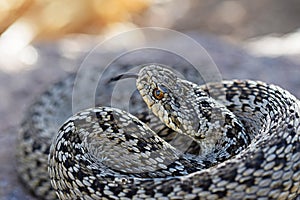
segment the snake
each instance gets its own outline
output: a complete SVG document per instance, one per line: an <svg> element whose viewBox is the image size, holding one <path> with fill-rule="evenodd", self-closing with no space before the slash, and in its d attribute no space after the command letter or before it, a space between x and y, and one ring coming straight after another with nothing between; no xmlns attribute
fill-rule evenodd
<svg viewBox="0 0 300 200"><path fill-rule="evenodd" d="M170 68L157 64L150 64L142 67L138 73L132 76L136 81L136 86L147 108L151 111L141 118L119 108L99 106L82 110L65 120L66 116L56 116L72 106L64 103L69 96L63 88L73 87L74 76L53 86L40 97L30 108L23 122L19 137L18 171L22 180L37 197L45 199L211 199L299 199L300 192L300 103L297 98L281 87L259 81L247 80L226 80L200 85L182 78ZM58 131L52 123L58 117L63 122ZM175 139L180 145L176 148ZM123 79L121 75L114 80ZM40 139L35 139L37 133Z"/></svg>

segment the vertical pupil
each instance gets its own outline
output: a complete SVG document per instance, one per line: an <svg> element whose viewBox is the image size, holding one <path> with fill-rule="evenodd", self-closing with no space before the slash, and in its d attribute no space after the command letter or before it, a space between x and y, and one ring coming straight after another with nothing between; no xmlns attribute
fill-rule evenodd
<svg viewBox="0 0 300 200"><path fill-rule="evenodd" d="M159 100L163 97L163 92L157 88L153 91L153 93L154 97Z"/></svg>
<svg viewBox="0 0 300 200"><path fill-rule="evenodd" d="M161 92L160 90L156 90L155 94L156 92L156 96L160 96Z"/></svg>

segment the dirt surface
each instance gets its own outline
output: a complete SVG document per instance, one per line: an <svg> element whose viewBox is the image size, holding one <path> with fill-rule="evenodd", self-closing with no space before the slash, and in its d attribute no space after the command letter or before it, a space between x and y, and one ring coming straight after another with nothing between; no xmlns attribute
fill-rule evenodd
<svg viewBox="0 0 300 200"><path fill-rule="evenodd" d="M33 99L51 83L63 77L69 72L76 70L89 50L99 42L94 38L87 38L84 40L75 37L67 40L73 42L69 43L64 40L40 44L36 44L35 48L39 56L37 62L33 65L27 66L27 68L9 70L5 69L0 66L0 129L1 133L0 140L0 200L34 199L23 187L18 178L15 168L15 157L17 141L17 135L19 124L25 110ZM253 57L238 47L227 44L217 38L210 36L190 33L209 53L217 65L224 79L233 79L231 78L261 80L269 83L273 83L281 86L300 98L300 64L283 57L279 58L257 57ZM101 65L101 61L94 60ZM77 48L77 51L74 50L74 44ZM172 42L176 43L178 41L174 40ZM144 59L140 57L135 59ZM198 56L196 53L192 55Z"/></svg>

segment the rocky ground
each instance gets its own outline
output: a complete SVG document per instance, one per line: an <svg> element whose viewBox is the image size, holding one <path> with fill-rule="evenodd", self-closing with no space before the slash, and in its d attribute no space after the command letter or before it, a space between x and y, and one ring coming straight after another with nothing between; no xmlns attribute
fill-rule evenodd
<svg viewBox="0 0 300 200"><path fill-rule="evenodd" d="M25 110L33 99L52 82L63 77L68 73L76 70L89 50L91 48L98 43L98 39L92 38L81 38L75 37L70 39L57 41L58 42L40 43L33 46L38 55L37 61L31 65L18 65L8 68L0 65L0 129L1 133L0 140L0 199L6 200L29 199L34 199L26 191L17 177L15 157L17 141L17 133L19 128L19 124ZM228 44L213 36L201 35L194 33L190 33L208 52L218 67L224 79L232 79L232 78L261 80L270 83L276 84L288 90L300 99L300 64L284 57L271 58L267 57L255 57L250 55L239 47ZM94 60L93 62L101 65L101 60ZM171 42L176 43L176 39L168 38ZM203 56L194 52L193 56ZM141 57L133 59L144 59ZM4 59L0 54L1 59Z"/></svg>

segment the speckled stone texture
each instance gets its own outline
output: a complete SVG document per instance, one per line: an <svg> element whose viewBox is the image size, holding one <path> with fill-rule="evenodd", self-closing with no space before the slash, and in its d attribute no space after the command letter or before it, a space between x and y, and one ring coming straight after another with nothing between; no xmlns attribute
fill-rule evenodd
<svg viewBox="0 0 300 200"><path fill-rule="evenodd" d="M69 49L67 44L64 40L50 43L36 44L35 47L39 54L38 62L33 65L30 69L13 72L4 71L0 65L0 128L1 132L0 143L0 200L34 199L24 188L17 177L15 156L17 143L16 141L19 124L23 116L23 112L38 94L51 83L62 78L70 71L75 71L82 61L89 50L99 42L96 38L89 38L81 39L75 37L70 41L78 47L78 51L74 51L71 45ZM202 35L194 33L189 34L206 49L217 65L222 75L223 79L233 79L231 78L261 80L269 83L273 83L286 89L300 99L300 64L283 57L277 58L259 57L253 57L239 47L228 44L221 40L212 36ZM131 56L126 64L135 63L141 63L144 58ZM169 37L167 40L176 43L177 41ZM98 62L101 67L101 61L95 60L94 63ZM194 53L193 56L203 56ZM150 53L148 57L155 56Z"/></svg>

